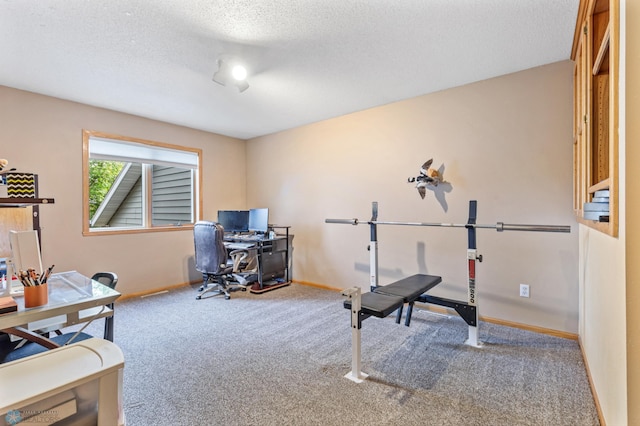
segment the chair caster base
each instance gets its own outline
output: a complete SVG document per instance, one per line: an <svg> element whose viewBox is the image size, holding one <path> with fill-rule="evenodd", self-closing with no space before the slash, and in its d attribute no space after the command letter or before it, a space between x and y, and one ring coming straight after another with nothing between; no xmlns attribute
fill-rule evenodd
<svg viewBox="0 0 640 426"><path fill-rule="evenodd" d="M208 295L206 298L208 298L223 295L225 300L230 300L231 296L228 292L223 290L211 288L210 288L206 290L201 292L196 296L196 300L203 300L204 298L203 296ZM234 290L229 290L232 291Z"/></svg>

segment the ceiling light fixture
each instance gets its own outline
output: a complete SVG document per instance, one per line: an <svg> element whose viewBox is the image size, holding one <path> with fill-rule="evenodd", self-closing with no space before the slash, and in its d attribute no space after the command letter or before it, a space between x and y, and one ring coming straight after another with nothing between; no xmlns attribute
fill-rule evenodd
<svg viewBox="0 0 640 426"><path fill-rule="evenodd" d="M246 80L247 75L247 71L245 67L236 63L231 63L223 59L218 59L218 69L213 76L213 81L224 86L231 85L235 85L240 92L244 92L249 86Z"/></svg>
<svg viewBox="0 0 640 426"><path fill-rule="evenodd" d="M242 81L246 80L247 74L246 68L241 65L237 65L233 67L232 72L232 76L238 81Z"/></svg>

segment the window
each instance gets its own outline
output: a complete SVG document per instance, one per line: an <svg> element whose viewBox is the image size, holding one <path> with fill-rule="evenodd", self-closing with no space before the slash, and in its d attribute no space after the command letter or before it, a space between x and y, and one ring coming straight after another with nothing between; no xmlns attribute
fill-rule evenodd
<svg viewBox="0 0 640 426"><path fill-rule="evenodd" d="M84 130L83 135L83 235L172 230L191 228L201 215L200 174L201 150Z"/></svg>

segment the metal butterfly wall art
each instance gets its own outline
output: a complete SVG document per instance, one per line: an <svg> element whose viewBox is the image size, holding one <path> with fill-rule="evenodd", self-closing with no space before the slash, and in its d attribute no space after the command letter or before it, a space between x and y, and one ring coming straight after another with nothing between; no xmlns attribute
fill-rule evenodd
<svg viewBox="0 0 640 426"><path fill-rule="evenodd" d="M419 176L407 178L409 183L414 183L422 199L424 199L426 194L426 188L429 186L437 187L439 183L443 182L442 176L440 174L437 170L430 167L433 163L433 159L430 159L421 166Z"/></svg>

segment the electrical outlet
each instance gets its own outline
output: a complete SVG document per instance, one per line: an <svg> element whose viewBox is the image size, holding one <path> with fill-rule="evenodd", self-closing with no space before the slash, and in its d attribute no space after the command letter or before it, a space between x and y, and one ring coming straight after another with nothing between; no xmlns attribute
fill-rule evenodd
<svg viewBox="0 0 640 426"><path fill-rule="evenodd" d="M530 298L529 288L529 285L527 284L520 284L520 297Z"/></svg>

